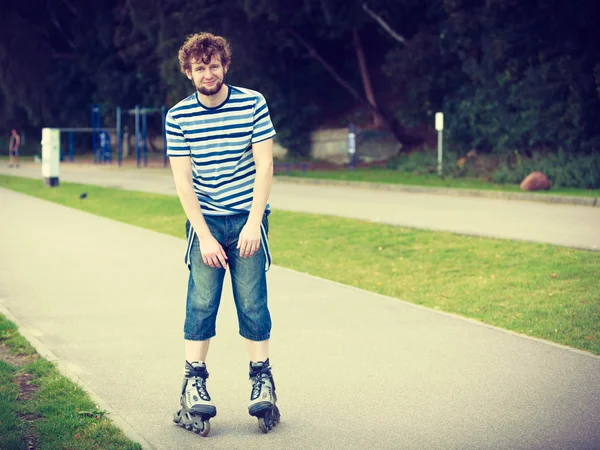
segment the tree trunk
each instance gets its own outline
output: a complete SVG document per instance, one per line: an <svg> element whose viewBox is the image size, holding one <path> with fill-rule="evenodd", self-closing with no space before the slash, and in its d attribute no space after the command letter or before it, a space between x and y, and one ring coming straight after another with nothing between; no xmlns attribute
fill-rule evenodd
<svg viewBox="0 0 600 450"><path fill-rule="evenodd" d="M378 109L374 95L369 73L368 67L363 49L357 29L353 27L352 31L355 49L356 51L365 93L367 100L375 109ZM382 128L384 121L380 114L376 112L373 112L373 125L377 128Z"/></svg>
<svg viewBox="0 0 600 450"><path fill-rule="evenodd" d="M306 48L310 56L316 59L334 79L362 104L370 110L374 114L380 115L385 125L394 135L398 142L409 147L421 144L423 139L410 132L391 114L387 113L379 107L373 105L363 96L352 87L347 81L342 78L328 62L324 60L322 56L295 31L290 28L286 28L286 31L299 41L302 46Z"/></svg>

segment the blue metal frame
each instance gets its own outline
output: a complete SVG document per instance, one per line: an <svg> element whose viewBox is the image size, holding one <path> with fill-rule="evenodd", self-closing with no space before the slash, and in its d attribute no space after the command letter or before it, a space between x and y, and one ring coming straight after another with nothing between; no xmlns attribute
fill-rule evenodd
<svg viewBox="0 0 600 450"><path fill-rule="evenodd" d="M167 167L167 151L166 130L166 120L167 110L165 105L163 105L161 109L162 121L162 128L163 134L162 132L163 142L163 167Z"/></svg>
<svg viewBox="0 0 600 450"><path fill-rule="evenodd" d="M101 127L101 118L100 105L92 104L91 107L91 117L92 121L91 125L92 129L92 147L93 153L94 163L101 162L99 161L98 146L98 133Z"/></svg>
<svg viewBox="0 0 600 450"><path fill-rule="evenodd" d="M148 159L148 155L147 134L147 116L146 111L144 108L142 111L142 129L143 151L144 163L144 167L147 167Z"/></svg>
<svg viewBox="0 0 600 450"><path fill-rule="evenodd" d="M135 111L135 129L136 151L136 158L137 166L139 169L140 165L140 156L141 158L140 151L140 138L141 140L140 131L140 106L136 104Z"/></svg>
<svg viewBox="0 0 600 450"><path fill-rule="evenodd" d="M122 141L121 137L122 129L121 116L122 112L120 106L117 106L116 111L116 130L117 160L118 166L121 166L122 160Z"/></svg>

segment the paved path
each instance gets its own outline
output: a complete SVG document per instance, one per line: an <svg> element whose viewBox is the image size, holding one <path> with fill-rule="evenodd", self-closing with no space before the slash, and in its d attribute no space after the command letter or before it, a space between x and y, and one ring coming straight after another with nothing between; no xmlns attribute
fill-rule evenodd
<svg viewBox="0 0 600 450"><path fill-rule="evenodd" d="M542 203L525 201L415 193L321 185L305 185L275 180L270 201L274 209L301 211L350 217L425 229L448 231L464 234L548 243L584 249L600 250L600 207ZM170 169L140 169L103 166L62 164L60 180L176 195ZM41 179L40 166L31 164L18 170L10 169L4 163L0 168L0 173L16 174Z"/></svg>
<svg viewBox="0 0 600 450"><path fill-rule="evenodd" d="M600 449L600 358L517 335L470 321L274 266L269 273L270 301L274 322L271 358L280 398L282 424L266 436L259 433L255 420L247 415L247 358L237 328L230 290L226 289L208 362L211 375L208 384L219 410L208 439L177 428L170 421L177 404L183 368L182 328L187 270L181 261L185 241L5 190L0 189L0 310L8 311L22 326L25 334L57 358L62 368L75 377L111 411L111 417L149 448L164 450L198 447L213 449L545 449Z"/></svg>

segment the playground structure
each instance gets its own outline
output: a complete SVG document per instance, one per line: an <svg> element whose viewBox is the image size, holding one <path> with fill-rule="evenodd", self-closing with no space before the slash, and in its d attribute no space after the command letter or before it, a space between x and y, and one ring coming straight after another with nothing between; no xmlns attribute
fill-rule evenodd
<svg viewBox="0 0 600 450"><path fill-rule="evenodd" d="M131 109L123 110L119 105L116 109L116 127L112 128L102 126L101 106L94 103L91 107L91 128L56 128L61 133L68 133L68 152L62 152L61 160L75 161L74 133L91 133L93 158L94 163L101 164L113 164L113 151L110 136L111 131L116 135L116 152L117 164L121 167L123 160L123 115L134 116L135 130L135 146L137 167L148 166L148 115L160 113L163 145L163 167L167 166L166 141L166 105L159 108L149 108L138 105Z"/></svg>

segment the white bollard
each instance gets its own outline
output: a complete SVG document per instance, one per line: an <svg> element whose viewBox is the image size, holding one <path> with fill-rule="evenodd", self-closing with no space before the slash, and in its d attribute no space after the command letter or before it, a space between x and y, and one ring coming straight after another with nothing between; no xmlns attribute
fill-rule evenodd
<svg viewBox="0 0 600 450"><path fill-rule="evenodd" d="M42 130L42 139L41 143L42 147L42 175L44 178L47 185L51 187L55 187L59 185L60 144L60 129L44 128Z"/></svg>

